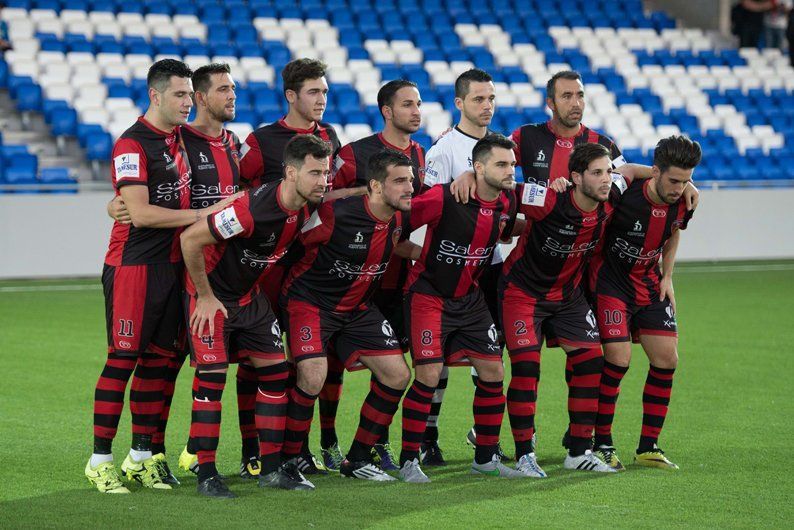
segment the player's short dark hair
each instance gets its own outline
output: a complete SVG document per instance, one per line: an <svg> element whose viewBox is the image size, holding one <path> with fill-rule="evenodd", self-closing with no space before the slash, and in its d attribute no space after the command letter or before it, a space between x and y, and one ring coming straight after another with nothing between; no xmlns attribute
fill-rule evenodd
<svg viewBox="0 0 794 530"><path fill-rule="evenodd" d="M469 92L471 82L492 82L493 80L490 74L481 69L473 68L462 73L455 81L455 97L458 98L465 99L465 97Z"/></svg>
<svg viewBox="0 0 794 530"><path fill-rule="evenodd" d="M569 173L576 172L582 174L586 171L590 163L597 159L604 157L610 158L610 151L604 146L598 143L584 143L574 147L569 158L568 167Z"/></svg>
<svg viewBox="0 0 794 530"><path fill-rule="evenodd" d="M192 78L193 72L188 65L181 61L173 59L163 59L154 63L150 68L147 75L147 87L156 89L159 92L163 92L167 87L171 77Z"/></svg>
<svg viewBox="0 0 794 530"><path fill-rule="evenodd" d="M472 163L477 162L486 163L490 157L491 153L494 148L502 148L510 150L514 149L516 145L511 139L503 135L495 133L488 134L476 143L472 151Z"/></svg>
<svg viewBox="0 0 794 530"><path fill-rule="evenodd" d="M417 88L416 83L405 79L398 79L396 80L392 80L383 85L380 89L377 95L377 104L382 116L383 116L382 106L392 106L396 92L405 87L412 87Z"/></svg>
<svg viewBox="0 0 794 530"><path fill-rule="evenodd" d="M412 167L412 162L410 158L403 153L390 149L384 149L374 154L369 158L367 166L367 189L371 190L370 181L375 179L379 182L384 183L388 175L388 169L393 166L404 167Z"/></svg>
<svg viewBox="0 0 794 530"><path fill-rule="evenodd" d="M301 90L304 82L308 80L318 79L324 77L328 66L320 60L305 58L300 58L292 61L285 65L281 72L284 91L291 90L297 93Z"/></svg>
<svg viewBox="0 0 794 530"><path fill-rule="evenodd" d="M211 63L194 70L192 78L194 91L197 92L207 93L212 85L212 75L217 74L231 74L231 68L229 64L225 63Z"/></svg>
<svg viewBox="0 0 794 530"><path fill-rule="evenodd" d="M654 151L653 161L653 165L657 166L661 172L665 172L671 167L675 167L685 169L693 169L700 163L702 156L702 152L700 144L683 135L674 135L662 139L658 142Z"/></svg>
<svg viewBox="0 0 794 530"><path fill-rule="evenodd" d="M578 72L570 70L566 70L555 73L547 83L546 88L546 97L554 100L555 95L556 83L558 79L575 80L581 81L582 79L581 75Z"/></svg>
<svg viewBox="0 0 794 530"><path fill-rule="evenodd" d="M331 146L320 138L312 134L298 134L289 140L285 147L283 161L284 166L292 166L299 169L303 166L306 156L310 155L314 158L319 160L330 157L332 153Z"/></svg>

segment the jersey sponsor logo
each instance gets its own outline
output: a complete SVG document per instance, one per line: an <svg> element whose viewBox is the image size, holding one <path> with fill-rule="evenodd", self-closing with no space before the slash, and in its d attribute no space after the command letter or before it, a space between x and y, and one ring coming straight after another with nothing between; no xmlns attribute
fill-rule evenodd
<svg viewBox="0 0 794 530"><path fill-rule="evenodd" d="M660 218L662 218L666 216L666 210L662 209L654 208L653 210L652 208L652 213L653 217Z"/></svg>
<svg viewBox="0 0 794 530"><path fill-rule="evenodd" d="M610 173L613 185L617 187L620 194L622 194L628 189L628 184L622 174L616 173Z"/></svg>
<svg viewBox="0 0 794 530"><path fill-rule="evenodd" d="M577 244L563 244L548 236L541 248L542 252L546 253L553 257L559 257L566 259L570 256L578 257L589 255L598 244L598 239Z"/></svg>
<svg viewBox="0 0 794 530"><path fill-rule="evenodd" d="M126 153L118 156L114 158L114 162L116 177L117 181L126 178L140 178L140 165L139 167L140 155L137 153Z"/></svg>
<svg viewBox="0 0 794 530"><path fill-rule="evenodd" d="M614 329L614 328L609 330L609 334L612 336L619 336L621 333L622 332L618 329Z"/></svg>
<svg viewBox="0 0 794 530"><path fill-rule="evenodd" d="M498 342L498 333L495 324L491 324L487 332L488 337L491 343L488 347L490 351L498 351L499 347Z"/></svg>
<svg viewBox="0 0 794 530"><path fill-rule="evenodd" d="M239 187L235 185L227 185L222 187L219 185L208 185L192 183L191 188L191 207L195 209L207 207L237 192Z"/></svg>
<svg viewBox="0 0 794 530"><path fill-rule="evenodd" d="M449 265L462 265L466 267L472 266L476 267L486 263L490 263L490 259L493 253L494 246L480 247L475 247L471 245L462 245L450 240L443 239L440 243L438 251L436 255L436 260Z"/></svg>
<svg viewBox="0 0 794 530"><path fill-rule="evenodd" d="M640 247L636 246L621 238L617 238L610 249L611 253L615 254L619 257L628 261L642 261L657 260L663 249L659 248L647 251Z"/></svg>
<svg viewBox="0 0 794 530"><path fill-rule="evenodd" d="M200 151L199 154L200 163L197 167L198 170L205 170L216 169L215 164L210 162L209 157Z"/></svg>
<svg viewBox="0 0 794 530"><path fill-rule="evenodd" d="M542 162L546 160L546 156L543 150L541 149L540 149L537 154L536 161L541 162Z"/></svg>
<svg viewBox="0 0 794 530"><path fill-rule="evenodd" d="M421 355L424 357L432 357L434 354L435 353L431 350L421 350Z"/></svg>
<svg viewBox="0 0 794 530"><path fill-rule="evenodd" d="M215 226L220 235L225 239L231 238L245 231L240 223L237 215L234 206L230 206L214 215L214 221Z"/></svg>
<svg viewBox="0 0 794 530"><path fill-rule="evenodd" d="M291 215L286 219L286 223L289 224L295 223L297 220L298 216L296 215Z"/></svg>
<svg viewBox="0 0 794 530"><path fill-rule="evenodd" d="M285 255L288 249L285 248L275 253L269 254L258 254L248 249L243 250L243 255L240 260L240 263L250 268L263 269L269 265L275 263Z"/></svg>
<svg viewBox="0 0 794 530"><path fill-rule="evenodd" d="M546 160L546 155L542 149L540 149L537 154L536 158L532 165L536 168L548 168L549 164Z"/></svg>
<svg viewBox="0 0 794 530"><path fill-rule="evenodd" d="M669 318L663 321L664 326L672 329L676 329L676 323L675 314L673 310L672 306L669 305L664 309L668 317Z"/></svg>
<svg viewBox="0 0 794 530"><path fill-rule="evenodd" d="M358 281L374 281L384 273L387 267L388 263L364 264L355 264L342 260L337 259L328 271L330 275L343 279Z"/></svg>
<svg viewBox="0 0 794 530"><path fill-rule="evenodd" d="M634 226L633 225L633 230L628 232L628 235L636 237L644 237L645 235L642 224L639 220L636 220Z"/></svg>
<svg viewBox="0 0 794 530"><path fill-rule="evenodd" d="M425 178L428 182L433 183L437 181L439 177L438 172L433 166L435 161L428 161L424 169L425 173ZM432 179L426 179L429 175Z"/></svg>
<svg viewBox="0 0 794 530"><path fill-rule="evenodd" d="M588 338L595 339L599 338L599 333L597 327L597 323L596 318L592 310L588 310L588 312L585 318L586 322L590 325L591 329L590 330L586 330L586 334Z"/></svg>
<svg viewBox="0 0 794 530"><path fill-rule="evenodd" d="M398 346L399 342L396 338L394 334L393 329L391 325L387 319L382 322L381 332L386 336L385 343L387 346L394 347Z"/></svg>
<svg viewBox="0 0 794 530"><path fill-rule="evenodd" d="M522 204L534 206L543 206L545 203L547 188L538 184L526 184L523 189L522 200Z"/></svg>
<svg viewBox="0 0 794 530"><path fill-rule="evenodd" d="M557 139L556 141L556 145L562 148L567 149L571 149L573 148L573 144L571 141L562 139Z"/></svg>
<svg viewBox="0 0 794 530"><path fill-rule="evenodd" d="M271 334L274 336L273 343L276 348L283 349L282 335L278 321L279 320L274 320L271 326Z"/></svg>
<svg viewBox="0 0 794 530"><path fill-rule="evenodd" d="M178 199L182 192L187 189L189 191L191 184L191 174L189 170L182 174L176 182L168 182L159 184L156 189L156 202L164 201L168 202L169 201Z"/></svg>
<svg viewBox="0 0 794 530"><path fill-rule="evenodd" d="M119 341L118 343L121 348L130 349L132 348L132 344L126 341Z"/></svg>

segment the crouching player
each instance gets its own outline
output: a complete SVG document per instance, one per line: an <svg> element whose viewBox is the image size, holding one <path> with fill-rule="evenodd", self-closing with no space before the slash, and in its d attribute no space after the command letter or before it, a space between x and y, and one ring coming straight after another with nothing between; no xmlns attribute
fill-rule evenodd
<svg viewBox="0 0 794 530"><path fill-rule="evenodd" d="M476 437L476 451L471 473L514 478L523 477L522 473L504 466L497 454L500 433L505 407L503 388L504 373L496 327L477 281L490 265L495 247L506 231L508 240L515 221L515 193L504 193L514 187L515 159L513 141L501 135L491 134L478 141L471 152L477 183L476 194L467 204L457 203L448 184L435 186L414 200L409 218L409 228L413 230L424 225L428 227L422 248L408 241L401 242L397 253L417 260L409 275L406 289L405 312L416 376L403 402L403 427L400 478L408 483L430 482L420 467L419 454L432 401L444 364L453 365L467 359L478 372L473 408Z"/></svg>
<svg viewBox="0 0 794 530"><path fill-rule="evenodd" d="M681 230L686 228L693 211L687 211L683 194L701 157L701 149L698 143L681 136L672 136L659 141L655 149L651 180L634 181L623 194L621 204L607 230L602 251L593 258L590 270L590 287L595 296L595 309L605 357L604 369L601 380L595 439L596 452L611 468L624 469L614 449L611 428L621 381L628 369L631 356L631 333L641 344L651 363L643 392L643 415L641 435L635 458L636 464L667 469L678 469L677 465L667 459L657 443L668 410L674 373L677 365L677 330L672 275Z"/></svg>

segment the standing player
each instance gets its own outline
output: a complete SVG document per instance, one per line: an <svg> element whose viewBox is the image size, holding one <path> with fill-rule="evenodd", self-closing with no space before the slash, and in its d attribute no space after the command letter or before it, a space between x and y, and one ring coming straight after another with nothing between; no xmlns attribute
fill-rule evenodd
<svg viewBox="0 0 794 530"><path fill-rule="evenodd" d="M479 186L476 196L466 204L456 202L447 184L435 186L413 201L408 228L412 230L424 225L428 226L422 248L407 241L400 244L398 252L417 261L409 273L405 309L416 376L403 402L403 429L400 477L407 482L429 482L419 463L420 444L423 440L433 395L445 363L452 365L466 357L478 372L473 407L477 444L471 472L506 477L520 477L524 475L503 465L497 453L505 402L503 391L504 374L497 330L477 281L491 263L491 258L499 239L506 231L509 238L515 216L515 195L503 193L515 187L513 142L504 136L491 134L478 141L472 152L473 166Z"/></svg>
<svg viewBox="0 0 794 530"><path fill-rule="evenodd" d="M258 129L250 134L242 147L240 170L242 182L255 186L260 183L278 180L283 177L283 154L286 143L297 134L313 134L329 144L334 156L341 146L334 128L321 120L327 105L328 84L325 78L327 66L322 62L314 59L302 58L289 62L281 72L284 94L288 104L288 114L278 121ZM269 270L263 282L263 287L274 311L278 312L278 296L288 270L302 255L301 245L293 245L291 250L285 258ZM322 465L310 454L307 441L299 466L302 472L312 474L323 472Z"/></svg>
<svg viewBox="0 0 794 530"><path fill-rule="evenodd" d="M330 144L334 155L341 146L335 131L331 125L320 121L324 113L327 102L328 85L325 77L326 65L318 60L303 58L294 60L287 64L281 72L284 93L289 109L287 115L278 121L260 128L251 133L246 140L241 151L240 173L243 181L255 187L259 184L278 180L283 177L283 152L288 141L297 134L313 134Z"/></svg>
<svg viewBox="0 0 794 530"><path fill-rule="evenodd" d="M108 341L108 358L96 387L94 411L94 450L85 470L86 477L103 493L128 493L114 468L111 446L116 434L126 386L134 370L130 396L132 419L132 447L121 467L122 473L150 488L171 489L161 479L158 465L152 457L152 440L162 411L165 368L169 359L179 348L181 329L181 256L178 243L179 229L206 216L210 210L189 210L191 174L179 129L186 121L192 106L192 72L183 62L167 59L153 64L148 73L147 82L150 105L145 115L123 134L114 146L111 176L116 193L122 197L131 217L131 224L114 223L103 272Z"/></svg>
<svg viewBox="0 0 794 530"><path fill-rule="evenodd" d="M485 71L478 69L471 69L461 74L455 81L455 106L460 112L460 121L453 129L438 140L428 152L425 177L425 185L429 187L438 184L446 184L461 174L472 171L472 149L479 140L486 136L496 108L495 91L492 77ZM448 379L448 368L444 366L434 395L423 447L422 463L429 465L445 465L444 459L438 443L438 418ZM498 244L493 252L492 263L483 274L479 283L492 316L498 327L498 317L496 288L504 257ZM475 435L473 431L469 434L470 442L474 442ZM472 374L476 383L476 372L472 369Z"/></svg>
<svg viewBox="0 0 794 530"><path fill-rule="evenodd" d="M382 86L378 93L378 103L385 124L382 131L344 146L336 157L332 184L335 190L354 187L362 194L367 192L367 165L370 157L375 153L388 149L401 152L411 159L414 176L414 196L421 192L424 175L424 150L419 144L411 139L411 135L419 130L421 123L421 98L415 83L401 79L391 81ZM337 470L343 458L338 443L335 427L335 419L341 394L344 366L335 361L335 356L329 356L328 374L323 388L318 397L321 427L321 450L326 468ZM410 262L394 255L381 282L380 288L373 297L373 302L390 323L402 343L403 349L407 351L407 336L403 326L402 291ZM381 468L388 471L398 469L389 444L388 428L375 446Z"/></svg>
<svg viewBox="0 0 794 530"><path fill-rule="evenodd" d="M340 465L340 472L345 476L378 481L395 480L373 463L371 452L382 431L390 425L410 376L397 339L390 324L370 301L381 280L402 230L402 212L410 210L413 177L410 159L401 153L385 150L371 156L368 163L368 194L327 203L321 206L304 229L300 239L306 249L304 257L290 270L281 301L288 328L289 347L297 368L297 381L290 394L284 451L285 459L297 459L312 418L314 403L326 377L330 341L334 342L333 352L348 370L359 362L372 371L371 390L362 406L360 423L347 457Z"/></svg>
<svg viewBox="0 0 794 530"><path fill-rule="evenodd" d="M180 238L189 276L186 284L191 344L196 364L197 388L193 402L191 433L198 451L198 492L211 497L234 497L221 478L215 464L221 421L221 401L229 359L233 353L246 358L255 366L258 385L255 420L259 435L261 466L260 486L288 489L314 489L293 464L280 462L287 406L286 384L288 373L278 321L259 285L266 270L284 255L310 213L307 203L320 204L327 184L330 150L326 143L311 135L298 135L285 148L285 178L281 181L264 184L234 201L229 207L190 227Z"/></svg>
<svg viewBox="0 0 794 530"><path fill-rule="evenodd" d="M587 143L579 145L573 150L568 163L574 186L569 192L556 193L537 183L519 185L516 192L520 200L520 211L526 216L527 226L507 260L500 284L502 323L511 362L511 379L507 396L507 407L516 448L517 470L533 470L534 476L546 476L537 463L532 442L541 346L544 335L552 333L566 353L571 365L568 406L570 420L567 458L564 463L564 468L606 472L615 472L591 452L593 430L598 404L598 387L603 364L597 324L580 284L585 265L594 251L626 185L625 179L617 174L615 186L609 172L610 151L601 144Z"/></svg>
<svg viewBox="0 0 794 530"><path fill-rule="evenodd" d="M682 195L701 159L701 149L698 143L680 135L659 140L655 150L651 180L633 182L623 195L620 205L604 237L603 250L594 257L589 270L591 292L595 294L595 310L605 356L605 363L601 381L595 439L596 452L607 464L616 469L623 469L612 442L611 428L621 380L628 369L631 356L631 332L638 338L650 362L642 399L643 403L642 431L634 462L644 466L678 470L677 465L666 458L657 443L668 409L674 372L677 365L677 328L672 276L681 231L686 228L693 211L687 211Z"/></svg>

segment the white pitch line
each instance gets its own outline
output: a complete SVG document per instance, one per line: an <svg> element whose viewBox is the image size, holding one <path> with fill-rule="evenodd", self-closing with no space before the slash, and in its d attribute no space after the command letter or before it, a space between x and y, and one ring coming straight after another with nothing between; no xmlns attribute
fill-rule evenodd
<svg viewBox="0 0 794 530"><path fill-rule="evenodd" d="M98 290L102 289L102 285L85 284L79 285L70 285L66 284L64 285L20 286L10 286L0 287L0 293L34 292L72 291Z"/></svg>
<svg viewBox="0 0 794 530"><path fill-rule="evenodd" d="M789 264L776 264L734 265L718 265L688 266L683 266L676 268L675 273L707 273L730 272L755 272L778 271L785 271L794 270L794 263Z"/></svg>

